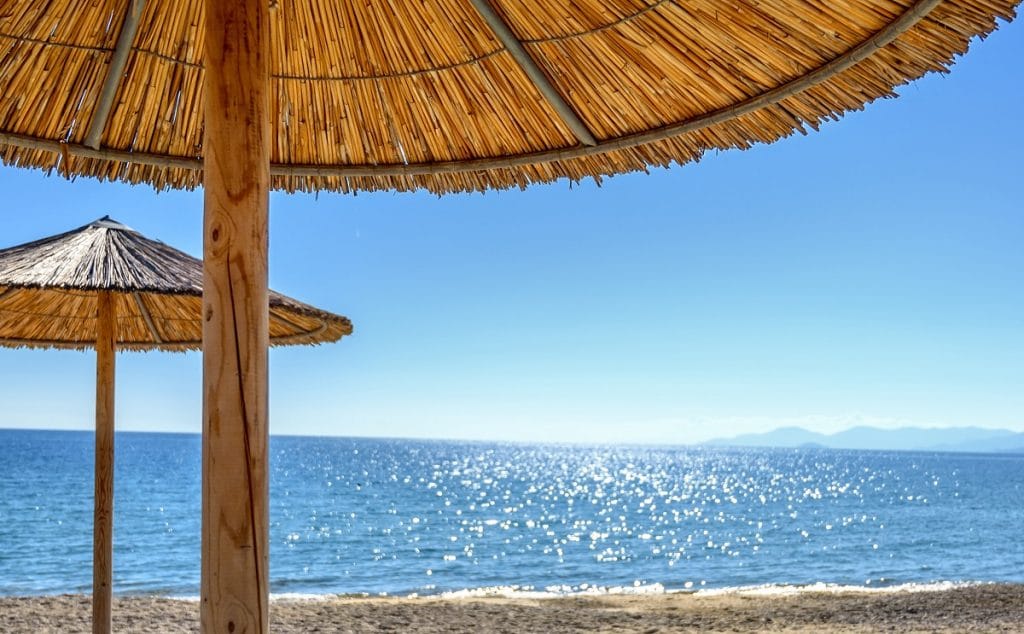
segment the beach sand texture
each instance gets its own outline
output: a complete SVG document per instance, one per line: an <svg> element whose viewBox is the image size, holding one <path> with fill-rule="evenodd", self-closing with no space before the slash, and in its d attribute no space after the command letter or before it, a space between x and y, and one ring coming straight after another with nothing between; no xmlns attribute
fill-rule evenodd
<svg viewBox="0 0 1024 634"><path fill-rule="evenodd" d="M805 592L791 595L723 594L718 595L682 594L587 596L537 599L521 598L332 598L312 600L277 599L271 605L271 626L274 633L339 632L485 632L508 633L531 632L616 632L653 634L659 632L1024 632L1024 585L982 585L938 591L869 593L853 592ZM8 633L90 632L88 597L79 594L48 597L0 597L0 631ZM198 632L198 609L195 602L160 598L133 597L114 600L114 630L118 632Z"/></svg>

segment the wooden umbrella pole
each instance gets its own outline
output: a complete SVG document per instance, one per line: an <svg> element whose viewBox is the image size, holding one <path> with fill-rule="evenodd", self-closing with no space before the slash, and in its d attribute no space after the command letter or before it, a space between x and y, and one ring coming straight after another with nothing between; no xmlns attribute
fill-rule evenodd
<svg viewBox="0 0 1024 634"><path fill-rule="evenodd" d="M113 295L109 292L100 292L97 297L96 360L96 422L94 501L93 590L93 634L110 634L112 625L112 544L113 522L115 359L116 351L116 319Z"/></svg>
<svg viewBox="0 0 1024 634"><path fill-rule="evenodd" d="M268 343L267 239L270 150L269 99L269 9L266 0L206 0L204 183L203 408L203 486L201 594L201 629L212 634L268 631L268 496L267 357Z"/></svg>

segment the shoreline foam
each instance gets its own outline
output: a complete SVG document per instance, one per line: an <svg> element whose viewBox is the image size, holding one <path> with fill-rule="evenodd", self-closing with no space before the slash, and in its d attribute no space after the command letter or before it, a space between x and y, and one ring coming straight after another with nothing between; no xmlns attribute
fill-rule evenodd
<svg viewBox="0 0 1024 634"><path fill-rule="evenodd" d="M660 583L625 586L609 586L587 585L581 588L569 587L537 589L531 586L515 585L486 586L426 593L421 592L399 593L375 593L363 592L343 593L287 592L269 594L272 601L292 602L382 598L395 599L440 599L449 600L494 598L535 600L584 597L660 595L667 594L691 594L707 597L726 595L753 596L790 596L804 594L880 594L926 592L939 592L984 585L1018 585L1014 582L946 580L945 581L911 582L875 586L818 582L807 584L761 584L704 588L700 587L667 587ZM194 603L200 600L199 595L181 595L153 593L118 594L121 598L157 598ZM64 596L58 593L38 596Z"/></svg>
<svg viewBox="0 0 1024 634"><path fill-rule="evenodd" d="M384 631L447 632L546 632L557 634L572 632L645 632L730 631L749 632L762 631L842 633L886 631L913 632L1017 632L1024 621L1024 584L972 584L945 588L934 585L875 592L814 588L792 593L721 592L717 594L686 592L576 595L540 598L488 596L362 597L318 597L312 601L308 595L279 595L271 602L271 630L286 634L315 631L376 632ZM64 595L52 597L0 597L0 631L12 634L43 632L90 632L88 595ZM114 630L121 632L198 632L198 606L194 601L149 597L117 597L114 604Z"/></svg>

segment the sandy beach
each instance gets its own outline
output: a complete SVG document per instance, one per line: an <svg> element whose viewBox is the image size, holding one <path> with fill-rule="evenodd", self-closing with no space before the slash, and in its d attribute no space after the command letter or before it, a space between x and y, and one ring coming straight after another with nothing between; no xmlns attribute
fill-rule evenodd
<svg viewBox="0 0 1024 634"><path fill-rule="evenodd" d="M933 591L871 593L855 592L808 592L768 595L758 593L623 595L549 598L332 598L312 600L275 599L271 607L272 631L288 633L315 632L619 632L652 634L659 632L1019 632L1024 622L1024 585L985 585ZM78 594L49 597L0 597L0 631L8 633L89 632L89 598ZM133 597L114 600L114 630L120 632L198 632L197 602L161 598Z"/></svg>

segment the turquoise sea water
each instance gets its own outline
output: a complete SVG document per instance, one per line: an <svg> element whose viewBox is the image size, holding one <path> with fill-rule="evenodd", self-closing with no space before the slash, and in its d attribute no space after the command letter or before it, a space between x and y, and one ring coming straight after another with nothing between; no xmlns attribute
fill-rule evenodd
<svg viewBox="0 0 1024 634"><path fill-rule="evenodd" d="M582 447L372 439L273 437L271 441L271 592L313 594L356 593L426 594L494 587L553 592L581 592L597 588L704 589L767 584L801 585L819 582L870 587L950 581L1024 581L1024 547L1020 540L1024 503L1024 456L812 450L718 450L695 448ZM93 435L82 432L0 430L0 595L90 592ZM115 591L193 597L199 586L200 438L194 435L123 433L117 435L115 522Z"/></svg>

